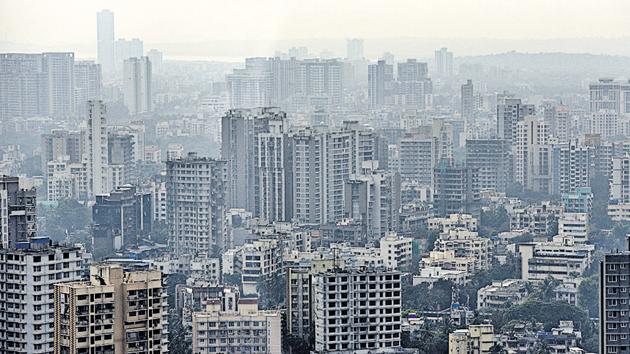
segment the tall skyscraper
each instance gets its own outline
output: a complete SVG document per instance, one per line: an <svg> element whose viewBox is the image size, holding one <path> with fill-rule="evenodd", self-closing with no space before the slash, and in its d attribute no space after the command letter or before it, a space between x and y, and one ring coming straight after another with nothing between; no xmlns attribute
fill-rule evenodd
<svg viewBox="0 0 630 354"><path fill-rule="evenodd" d="M419 134L408 134L401 138L399 142L399 166L401 178L407 181L414 181L423 186L430 187L433 185L433 169L437 161L436 142L433 137Z"/></svg>
<svg viewBox="0 0 630 354"><path fill-rule="evenodd" d="M509 97L504 97L499 99L497 106L497 135L499 138L507 141L508 145L512 145L516 137L516 126L518 122L523 120L526 116L535 115L535 106L531 104L523 104L520 99Z"/></svg>
<svg viewBox="0 0 630 354"><path fill-rule="evenodd" d="M228 205L233 208L243 208L270 222L290 220L288 211L291 201L290 193L287 189L287 179L291 176L285 166L288 162L286 151L285 113L275 108L260 108L258 109L233 109L227 112L222 121L222 144L221 155L223 160L227 161L228 171Z"/></svg>
<svg viewBox="0 0 630 354"><path fill-rule="evenodd" d="M114 23L114 13L108 10L103 10L98 12L97 13L97 61L102 67L104 74L109 75L114 72L115 64L114 42L115 38Z"/></svg>
<svg viewBox="0 0 630 354"><path fill-rule="evenodd" d="M272 77L266 59L262 58L246 58L245 69L236 69L230 74L226 75L226 79L230 100L230 108L250 108L270 106L272 96L271 87Z"/></svg>
<svg viewBox="0 0 630 354"><path fill-rule="evenodd" d="M397 97L396 104L402 105L413 108L424 109L432 105L432 82L428 76L428 67L426 63L419 62L415 59L409 59L405 62L398 64L397 81L394 86L393 90Z"/></svg>
<svg viewBox="0 0 630 354"><path fill-rule="evenodd" d="M193 255L199 253L215 254L230 247L226 220L227 178L226 162L214 159L197 157L195 153L189 153L186 158L167 161L167 223L169 227L170 242L176 254L189 254ZM239 189L240 193L247 193L242 185Z"/></svg>
<svg viewBox="0 0 630 354"><path fill-rule="evenodd" d="M552 161L551 146L549 143L549 125L542 120L534 116L530 116L518 122L516 126L516 137L513 147L514 176L515 182L519 184L526 189L539 192L548 193L551 191L551 175Z"/></svg>
<svg viewBox="0 0 630 354"><path fill-rule="evenodd" d="M124 62L131 58L141 58L144 54L143 40L136 38L129 40L122 38L120 38L114 42L115 69L118 74L122 73L124 69Z"/></svg>
<svg viewBox="0 0 630 354"><path fill-rule="evenodd" d="M48 162L53 161L63 161L71 163L80 163L82 160L83 147L81 139L81 133L78 131L69 131L61 129L54 129L48 134L41 134L41 154L42 171L46 170Z"/></svg>
<svg viewBox="0 0 630 354"><path fill-rule="evenodd" d="M152 69L153 73L159 72L163 63L163 53L160 51L156 49L152 49L147 52L147 55L152 65Z"/></svg>
<svg viewBox="0 0 630 354"><path fill-rule="evenodd" d="M74 77L75 111L79 116L84 117L87 115L88 100L97 100L101 99L102 84L101 65L90 61L76 61L74 67Z"/></svg>
<svg viewBox="0 0 630 354"><path fill-rule="evenodd" d="M387 104L389 99L393 92L393 66L388 64L383 60L379 60L377 64L368 65L368 96L370 107L375 108Z"/></svg>
<svg viewBox="0 0 630 354"><path fill-rule="evenodd" d="M43 99L46 104L48 115L55 117L68 117L74 115L75 105L74 78L74 53L58 53L42 53L42 69L45 80L45 94Z"/></svg>
<svg viewBox="0 0 630 354"><path fill-rule="evenodd" d="M346 56L348 60L353 61L358 61L364 59L364 46L363 39L356 38L352 39L347 39L347 54Z"/></svg>
<svg viewBox="0 0 630 354"><path fill-rule="evenodd" d="M150 60L145 56L138 58L130 58L124 61L124 101L130 115L135 115L150 112L152 109L152 68Z"/></svg>
<svg viewBox="0 0 630 354"><path fill-rule="evenodd" d="M84 158L87 168L89 196L93 197L96 195L109 193L108 168L108 142L106 112L106 108L102 101L88 101L88 116L86 136Z"/></svg>
<svg viewBox="0 0 630 354"><path fill-rule="evenodd" d="M630 113L630 81L624 82L616 81L611 78L600 78L598 81L589 85L590 101L590 112L595 113L603 110L616 112L618 114L625 114Z"/></svg>
<svg viewBox="0 0 630 354"><path fill-rule="evenodd" d="M90 266L90 280L56 284L54 288L54 352L71 354L86 353L163 353L168 352L166 290L163 284L161 272L157 270L137 271L125 271L122 266L113 264L98 264Z"/></svg>
<svg viewBox="0 0 630 354"><path fill-rule="evenodd" d="M437 74L440 76L449 77L453 75L453 53L448 51L447 47L443 47L435 51L435 62Z"/></svg>
<svg viewBox="0 0 630 354"><path fill-rule="evenodd" d="M19 248L4 249L0 251L0 353L46 354L55 352L54 347L55 330L54 291L53 283L62 282L77 281L82 279L84 267L83 260L84 248L77 246L66 246L52 245L50 240L46 238L37 238L25 243L21 243Z"/></svg>
<svg viewBox="0 0 630 354"><path fill-rule="evenodd" d="M108 178L109 184L108 190L113 190L119 186L137 183L136 162L134 158L134 144L132 135L121 133L108 133L108 160L109 174Z"/></svg>
<svg viewBox="0 0 630 354"><path fill-rule="evenodd" d="M479 176L479 169L461 165L457 165L442 159L435 169L433 197L437 215L444 216L455 213L474 213L478 212L480 199Z"/></svg>
<svg viewBox="0 0 630 354"><path fill-rule="evenodd" d="M13 248L19 242L27 242L36 236L36 194L34 189L28 190L19 188L19 178L0 175L0 239L2 248Z"/></svg>
<svg viewBox="0 0 630 354"><path fill-rule="evenodd" d="M501 139L478 139L474 140L466 140L466 165L473 168L477 168L479 172L479 186L481 190L494 190L498 192L505 192L511 180L512 162L510 152L511 147L507 145L505 141Z"/></svg>
<svg viewBox="0 0 630 354"><path fill-rule="evenodd" d="M0 53L0 121L15 117L22 117L26 118L41 115L47 115L47 107L44 99L45 87L46 87L42 69L42 54Z"/></svg>
<svg viewBox="0 0 630 354"><path fill-rule="evenodd" d="M398 173L375 170L368 173L360 175L351 175L345 183L344 190L344 212L345 216L361 223L369 240L375 240L384 236L389 232L398 230L399 220L400 198L400 177Z"/></svg>
<svg viewBox="0 0 630 354"><path fill-rule="evenodd" d="M323 160L322 151L325 140L324 134L316 129L308 127L291 132L288 139L289 143L288 151L291 156L291 163L292 177L291 184L293 193L292 202L292 218L298 222L306 224L320 224L324 218L323 213L322 196L323 190L322 177L323 165L327 162Z"/></svg>
<svg viewBox="0 0 630 354"><path fill-rule="evenodd" d="M473 122L475 117L474 89L472 80L467 80L467 83L461 86L460 109L461 115L465 122L469 124Z"/></svg>
<svg viewBox="0 0 630 354"><path fill-rule="evenodd" d="M415 81L420 81L428 78L428 67L427 63L419 62L415 59L407 59L407 61L405 62L398 63L397 68L397 75L398 81L402 82Z"/></svg>
<svg viewBox="0 0 630 354"><path fill-rule="evenodd" d="M564 194L575 193L578 188L590 186L591 180L593 173L593 164L594 148L580 145L577 140L571 140L566 143L552 146L552 166L551 193L555 195Z"/></svg>

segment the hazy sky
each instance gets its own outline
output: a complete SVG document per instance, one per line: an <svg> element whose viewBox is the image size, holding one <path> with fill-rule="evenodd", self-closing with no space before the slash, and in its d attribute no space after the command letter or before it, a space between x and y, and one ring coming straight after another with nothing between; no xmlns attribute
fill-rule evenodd
<svg viewBox="0 0 630 354"><path fill-rule="evenodd" d="M52 45L63 44L94 44L96 36L96 11L107 7L115 13L116 37L141 38L147 43L193 42L219 40L248 39L346 38L351 37L378 38L396 37L534 39L591 37L622 37L630 35L630 1L622 0L393 0L386 1L358 0L242 0L208 1L176 0L172 1L152 0L0 0L0 41L8 42Z"/></svg>

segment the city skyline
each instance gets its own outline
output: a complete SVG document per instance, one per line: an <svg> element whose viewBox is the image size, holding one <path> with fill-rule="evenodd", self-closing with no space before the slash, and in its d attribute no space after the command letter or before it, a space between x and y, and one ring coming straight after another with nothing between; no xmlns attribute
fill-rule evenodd
<svg viewBox="0 0 630 354"><path fill-rule="evenodd" d="M526 52L588 52L598 54L630 55L630 50L617 47L615 43L630 41L630 26L622 15L630 9L630 3L613 0L595 3L588 1L529 1L525 2L507 1L464 2L455 0L443 2L431 1L420 2L398 1L387 7L355 1L333 4L328 0L299 6L287 1L268 1L260 4L242 0L216 7L211 3L180 2L179 11L171 12L168 5L162 3L103 1L85 2L70 0L52 3L38 0L15 2L3 0L0 4L0 50L25 52L44 47L49 51L66 51L72 48L80 58L96 58L96 38L95 13L106 8L115 13L116 38L141 38L152 47L160 47L174 58L187 59L207 59L232 61L245 56L272 56L275 50L292 45L306 45L316 50L329 49L342 57L345 39L357 37L366 39L366 56L373 60L385 50L404 52L409 42L414 43L413 54L430 57L434 47L448 46L460 55L474 55L496 53L514 50ZM66 26L51 26L62 17ZM519 21L514 21L505 13L516 13ZM258 16L265 18L264 22L252 21ZM29 19L27 27L18 20ZM388 39L393 47L385 48ZM602 26L602 19L606 19L606 26Z"/></svg>

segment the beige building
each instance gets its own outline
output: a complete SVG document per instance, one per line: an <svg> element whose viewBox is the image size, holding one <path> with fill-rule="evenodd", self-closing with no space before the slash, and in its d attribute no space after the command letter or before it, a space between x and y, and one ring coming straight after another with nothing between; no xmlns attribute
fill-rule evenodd
<svg viewBox="0 0 630 354"><path fill-rule="evenodd" d="M457 257L470 257L475 259L475 266L476 270L489 269L491 262L492 245L489 238L480 237L477 232L473 232L463 228L456 228L454 229L447 229L442 232L434 244L434 251L454 251Z"/></svg>
<svg viewBox="0 0 630 354"><path fill-rule="evenodd" d="M166 293L162 286L161 272L152 270L127 272L120 265L106 264L91 265L89 281L55 284L55 353L94 353L98 352L119 354L130 353L168 353Z"/></svg>
<svg viewBox="0 0 630 354"><path fill-rule="evenodd" d="M491 348L494 344L494 339L493 326L489 324L484 324L480 325L471 325L466 329L461 329L449 334L449 354L489 354Z"/></svg>
<svg viewBox="0 0 630 354"><path fill-rule="evenodd" d="M193 353L241 353L264 354L281 354L281 317L279 311L259 311L256 298L240 298L236 311L222 311L219 299L210 299L207 303L206 311L193 313L192 341L193 345Z"/></svg>

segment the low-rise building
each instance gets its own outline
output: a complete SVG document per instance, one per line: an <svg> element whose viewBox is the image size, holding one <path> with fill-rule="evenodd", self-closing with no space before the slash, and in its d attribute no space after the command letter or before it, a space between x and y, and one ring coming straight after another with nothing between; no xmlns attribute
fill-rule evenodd
<svg viewBox="0 0 630 354"><path fill-rule="evenodd" d="M491 262L492 244L489 238L480 237L477 232L473 232L463 228L456 228L452 229L447 229L439 235L434 244L434 251L454 251L456 257L475 258L475 270L480 270L489 269Z"/></svg>
<svg viewBox="0 0 630 354"><path fill-rule="evenodd" d="M523 280L536 281L540 281L545 279L550 276L558 280L565 281L571 281L582 274L592 264L592 256L595 248L594 245L576 243L573 237L559 235L553 237L552 241L528 243L518 245L521 261L521 272Z"/></svg>
<svg viewBox="0 0 630 354"><path fill-rule="evenodd" d="M489 285L479 289L477 292L477 308L480 310L489 310L500 309L515 305L520 304L526 301L529 292L527 287L528 282L518 279L508 279L500 281L496 281Z"/></svg>
<svg viewBox="0 0 630 354"><path fill-rule="evenodd" d="M576 243L585 243L588 241L589 229L589 215L586 213L568 213L566 212L561 214L558 220L558 235L573 237Z"/></svg>
<svg viewBox="0 0 630 354"><path fill-rule="evenodd" d="M472 232L476 232L478 228L478 222L477 218L470 214L451 214L447 217L436 217L428 219L428 226L427 224L429 230L436 230L442 232L447 229L464 228Z"/></svg>
<svg viewBox="0 0 630 354"><path fill-rule="evenodd" d="M494 327L490 324L482 324L480 325L471 325L466 329L460 329L449 334L449 354L490 354L495 341L494 336Z"/></svg>

